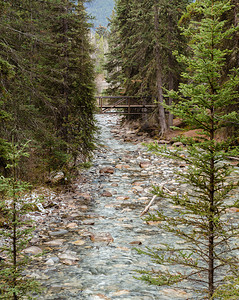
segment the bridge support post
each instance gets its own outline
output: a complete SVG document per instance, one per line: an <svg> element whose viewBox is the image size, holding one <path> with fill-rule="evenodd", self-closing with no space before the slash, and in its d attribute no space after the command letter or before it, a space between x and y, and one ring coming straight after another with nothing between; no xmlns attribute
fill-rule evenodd
<svg viewBox="0 0 239 300"><path fill-rule="evenodd" d="M148 111L146 105L147 101L146 103L146 98L144 98L146 97L142 98L142 100L141 100L143 105L142 112L142 117L143 125L146 127L148 127L148 117L147 115Z"/></svg>
<svg viewBox="0 0 239 300"><path fill-rule="evenodd" d="M100 103L101 113L103 113L103 98L101 96L99 100L100 100Z"/></svg>

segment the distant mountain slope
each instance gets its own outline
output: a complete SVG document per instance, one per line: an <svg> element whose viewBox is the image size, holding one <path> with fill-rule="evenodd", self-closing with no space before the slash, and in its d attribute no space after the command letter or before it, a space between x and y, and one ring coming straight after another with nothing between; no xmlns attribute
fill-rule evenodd
<svg viewBox="0 0 239 300"><path fill-rule="evenodd" d="M107 16L109 18L111 15L115 4L114 0L92 0L92 2L88 3L86 3L86 6L88 13L96 18L94 21L94 27L99 27L97 26L101 25L106 27L108 24Z"/></svg>

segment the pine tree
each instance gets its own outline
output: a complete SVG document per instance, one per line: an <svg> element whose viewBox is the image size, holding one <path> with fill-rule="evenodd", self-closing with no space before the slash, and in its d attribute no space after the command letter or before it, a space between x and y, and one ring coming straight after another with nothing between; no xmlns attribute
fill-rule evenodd
<svg viewBox="0 0 239 300"><path fill-rule="evenodd" d="M189 46L192 53L192 57L178 56L179 61L185 63L187 67L186 71L182 74L187 83L180 83L179 92L168 92L169 97L179 100L177 104L167 108L193 128L199 130L199 136L193 138L179 137L180 141L187 145L187 150L183 153L179 150L159 149L158 145L151 145L150 149L166 156L183 160L188 164L186 173L180 173L183 182L188 184L188 190L175 196L168 195L159 187L154 187L154 193L159 196L165 197L174 208L168 216L162 210L155 215L150 215L146 220L156 220L161 222L160 227L186 242L182 248L167 244L164 248L150 249L143 251L139 251L151 256L154 261L160 264L170 266L180 266L180 270L170 271L140 271L143 275L141 279L155 285L169 285L190 280L201 294L211 299L216 289L222 285L227 279L227 275L237 279L238 271L237 245L235 239L239 232L239 225L229 219L228 210L238 204L238 199L228 200L234 189L238 187L238 178L234 177L232 168L227 161L227 157L238 154L238 147L233 149L230 145L233 140L221 141L217 138L217 133L229 123L237 120L236 112L227 113L224 108L235 103L239 96L237 89L239 82L238 69L231 69L226 79L223 74L227 56L231 53L231 49L223 49L223 45L231 38L236 29L232 27L228 28L226 20L222 20L222 14L230 10L231 6L229 1L202 0L193 4L195 12L201 15L200 21L190 21L188 28L184 28L184 33L189 39Z"/></svg>
<svg viewBox="0 0 239 300"><path fill-rule="evenodd" d="M88 18L83 5L85 1L78 1L78 5L69 0L59 1L55 0L49 1L25 1L11 0L5 5L4 14L0 15L1 21L0 30L1 34L0 53L1 60L10 65L16 76L5 76L3 83L7 100L1 104L5 114L12 117L0 124L1 138L9 142L14 136L14 141L24 142L28 139L32 139L31 158L32 164L48 170L63 168L67 169L70 161L75 161L77 156L81 156L81 160L89 157L94 146L94 135L95 127L93 114L94 110L94 78L93 65L90 56L91 48L89 42L89 31ZM2 156L2 166L7 165Z"/></svg>
<svg viewBox="0 0 239 300"><path fill-rule="evenodd" d="M163 135L172 124L172 115L167 121L163 105L163 88L166 87L170 89L177 88L179 77L179 66L172 55L172 51L177 49L181 51L186 42L182 39L177 23L182 13L189 1L166 1L162 0L158 1L126 1L121 0L116 3L116 15L113 20L113 36L110 41L110 48L113 52L108 57L107 69L109 73L109 80L112 81L111 87L115 90L115 85L123 88L125 95L149 96L153 99L157 99L158 105L158 121L161 127L160 131ZM117 63L114 56L117 55Z"/></svg>
<svg viewBox="0 0 239 300"><path fill-rule="evenodd" d="M90 56L91 48L89 42L89 28L87 22L87 17L83 5L84 1L78 1L77 5L72 1L60 1L49 7L51 14L51 23L48 30L51 32L51 43L45 50L42 63L44 75L42 83L44 92L50 99L50 105L52 110L54 110L54 131L56 131L56 136L60 143L59 149L74 156L75 159L78 154L86 157L93 149L94 136L95 128L93 115L95 106L94 99L94 76L93 65Z"/></svg>
<svg viewBox="0 0 239 300"><path fill-rule="evenodd" d="M19 180L18 175L18 165L21 158L28 155L25 151L27 144L20 147L16 145L11 145L7 157L9 163L7 167L10 171L10 177L6 177L0 176L0 192L1 196L0 211L3 212L5 217L4 228L0 228L0 232L3 243L0 246L0 252L4 257L0 262L0 273L1 277L0 284L0 299L11 299L15 300L22 299L27 295L28 299L32 299L31 294L34 292L40 292L39 283L34 280L27 278L22 273L29 263L30 259L23 251L26 247L32 237L32 233L34 229L30 221L26 220L25 216L35 208L36 202L32 203L29 199L27 200L24 198L29 191L30 187L28 183Z"/></svg>

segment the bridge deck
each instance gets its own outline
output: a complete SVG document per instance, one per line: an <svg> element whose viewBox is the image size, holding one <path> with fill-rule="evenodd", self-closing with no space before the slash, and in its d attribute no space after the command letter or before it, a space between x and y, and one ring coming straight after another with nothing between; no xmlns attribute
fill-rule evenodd
<svg viewBox="0 0 239 300"><path fill-rule="evenodd" d="M145 97L123 96L99 96L97 97L96 97L98 104L98 109L99 107L101 113L114 113L133 114L138 114L147 113L147 107L149 110L158 106L155 104L145 104L147 98ZM137 108L141 109L141 111L133 112L132 113L131 108ZM124 109L124 111L123 112L116 109ZM112 109L117 110L113 112L112 111Z"/></svg>

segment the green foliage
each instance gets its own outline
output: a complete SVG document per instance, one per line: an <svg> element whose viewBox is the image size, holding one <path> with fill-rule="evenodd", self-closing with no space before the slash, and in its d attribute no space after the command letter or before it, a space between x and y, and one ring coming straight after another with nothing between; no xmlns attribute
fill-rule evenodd
<svg viewBox="0 0 239 300"><path fill-rule="evenodd" d="M0 105L0 133L1 139L7 142L15 141L24 143L28 139L32 139L31 159L36 166L42 158L46 164L42 164L46 170L52 169L67 168L67 163L76 161L76 156L89 157L94 149L94 143L95 121L93 115L95 107L94 92L94 77L93 64L90 56L91 48L89 41L89 30L88 17L84 8L84 0L76 2L71 0L33 1L22 0L20 6L18 1L11 1L7 5L4 0L4 10L0 12L0 94L1 98ZM4 157L1 157L1 167L5 167ZM46 158L49 153L50 157Z"/></svg>
<svg viewBox="0 0 239 300"><path fill-rule="evenodd" d="M95 59L95 70L96 74L103 74L104 72L104 66L106 61L105 58L105 54L107 47L108 44L107 39L104 34L103 32L98 33L96 32L94 36L94 40L95 54L96 58Z"/></svg>
<svg viewBox="0 0 239 300"><path fill-rule="evenodd" d="M26 194L29 192L30 186L28 183L18 180L17 175L18 164L22 157L26 157L29 155L25 151L26 145L21 146L11 145L11 148L7 155L7 159L8 163L7 167L11 173L11 177L0 177L0 192L1 196L0 211L4 213L4 228L0 228L1 243L0 250L1 256L4 256L4 260L1 260L0 265L0 299L22 299L28 295L28 299L32 299L31 294L33 292L40 292L39 284L34 280L26 278L22 273L31 260L23 252L32 236L34 228L31 221L27 221L25 217L27 213L31 212L36 204L36 200L31 204L31 200L26 198Z"/></svg>
<svg viewBox="0 0 239 300"><path fill-rule="evenodd" d="M188 27L184 29L184 33L189 39L189 46L193 56L177 55L178 60L187 66L186 70L182 75L186 82L179 85L179 91L169 91L168 95L179 102L170 107L165 105L174 115L182 119L194 129L198 129L199 137L193 138L180 137L176 139L187 145L186 150L176 149L160 148L157 144L149 146L149 149L161 155L181 160L187 163L187 172L180 172L181 183L187 184L187 189L174 196L164 192L162 188L154 188L154 193L163 199L162 205L170 204L172 208L168 214L164 213L162 208L155 216L149 216L147 220L160 221L160 228L185 241L183 246L176 246L169 244L161 248L145 251L157 264L166 266L167 270L159 268L157 272L151 271L146 274L152 278L151 283L162 285L187 281L192 281L192 287L210 300L217 288L221 292L220 297L227 281L227 276L231 276L232 282L237 280L239 268L236 239L239 233L239 225L233 220L228 212L231 208L236 206L238 199L238 193L232 194L238 187L238 176L227 161L228 156L238 155L239 151L238 147L230 147L232 140L220 141L217 137L217 132L226 126L228 122L238 121L238 116L235 112L229 113L223 108L236 102L239 96L237 89L239 82L239 69L232 68L225 79L223 74L227 56L232 51L222 46L231 38L236 29L227 25L221 16L231 9L230 3L226 1L203 0L194 3L194 10L203 16L200 21L191 21ZM151 279L140 277L148 283ZM176 266L176 270L172 271L172 266ZM225 291L225 296L231 292ZM218 292L214 298L218 298Z"/></svg>
<svg viewBox="0 0 239 300"><path fill-rule="evenodd" d="M212 299L229 300L234 300L238 299L239 295L239 279L238 277L235 281L235 278L228 277L225 281L227 282L218 288L215 292Z"/></svg>
<svg viewBox="0 0 239 300"><path fill-rule="evenodd" d="M79 164L78 168L79 166L79 168L88 169L92 167L92 163L90 162L85 162L80 164Z"/></svg>
<svg viewBox="0 0 239 300"><path fill-rule="evenodd" d="M160 100L159 91L164 87L170 89L177 88L180 76L181 67L172 54L172 49L178 50L185 53L185 38L182 37L180 29L177 25L178 21L187 5L190 1L186 0L172 1L167 1L163 0L157 1L152 0L148 1L120 0L116 2L115 14L113 14L111 21L111 32L109 38L109 52L107 56L108 60L106 66L109 75L108 80L110 84L109 93L121 93L132 96L141 96L148 97L147 102L152 103L152 101L163 102ZM155 122L159 121L162 130L162 123L165 123L165 115L164 110L160 104L158 109L154 112L154 116L160 116L155 118ZM157 111L161 109L161 112Z"/></svg>

